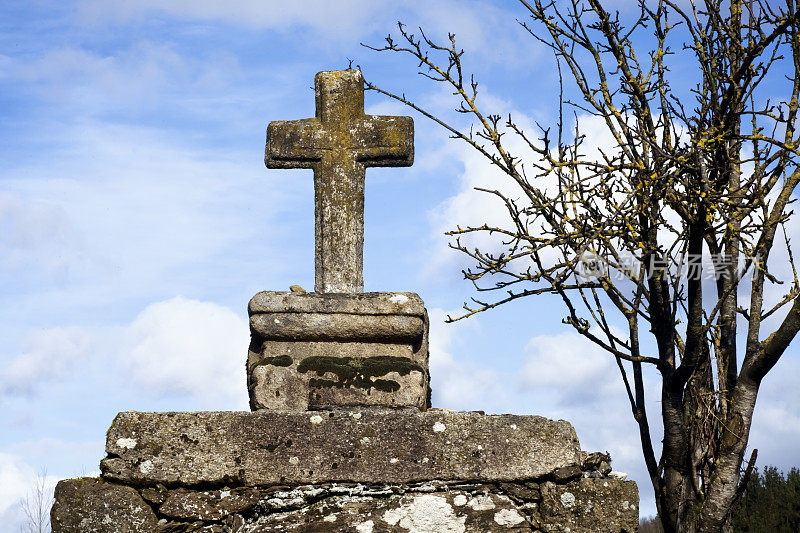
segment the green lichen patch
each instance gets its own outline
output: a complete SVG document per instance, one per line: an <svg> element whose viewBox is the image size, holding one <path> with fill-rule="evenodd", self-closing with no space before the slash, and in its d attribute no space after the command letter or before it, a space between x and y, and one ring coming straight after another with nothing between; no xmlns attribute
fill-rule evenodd
<svg viewBox="0 0 800 533"><path fill-rule="evenodd" d="M335 374L339 381L324 379L314 379L310 381L311 386L344 388L351 387L368 390L372 388L385 392L396 392L400 387L396 380L378 379L392 372L405 376L414 371L423 372L423 368L418 364L406 358L391 356L379 356L363 358L325 356L306 357L298 366L299 373L314 372L321 377L328 373Z"/></svg>

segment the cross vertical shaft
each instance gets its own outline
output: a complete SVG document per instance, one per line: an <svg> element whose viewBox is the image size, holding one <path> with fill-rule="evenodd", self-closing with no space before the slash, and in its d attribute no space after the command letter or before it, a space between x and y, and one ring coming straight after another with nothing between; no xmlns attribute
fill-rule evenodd
<svg viewBox="0 0 800 533"><path fill-rule="evenodd" d="M365 166L350 158L343 158L336 161L321 161L314 169L315 203L315 291L320 292L353 293L363 291L363 263Z"/></svg>
<svg viewBox="0 0 800 533"><path fill-rule="evenodd" d="M329 293L354 293L363 291L363 229L365 168L375 166L410 166L413 162L413 120L409 117L365 115L363 79L359 70L319 72L315 78L316 114L315 118L290 121L273 121L268 125L265 161L267 168L312 168L314 172L315 202L315 291Z"/></svg>

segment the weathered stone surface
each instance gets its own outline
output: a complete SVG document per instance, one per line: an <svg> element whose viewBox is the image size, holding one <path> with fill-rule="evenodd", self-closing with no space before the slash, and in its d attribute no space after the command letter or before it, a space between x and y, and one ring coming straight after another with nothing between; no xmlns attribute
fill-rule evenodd
<svg viewBox="0 0 800 533"><path fill-rule="evenodd" d="M277 365L262 364L254 366L248 373L248 387L251 409L255 411L263 409L285 411L307 411L310 406L310 394L308 382L299 378L295 362L288 367L284 367Z"/></svg>
<svg viewBox="0 0 800 533"><path fill-rule="evenodd" d="M315 291L325 293L353 293L363 291L363 224L365 168L372 166L410 166L413 162L413 120L409 117L370 116L364 114L363 78L358 70L319 72L315 77L316 113L315 118L290 121L273 121L268 125L264 164L269 168L312 168L314 172L315 196L316 270Z"/></svg>
<svg viewBox="0 0 800 533"><path fill-rule="evenodd" d="M540 478L562 467L578 464L580 451L574 429L566 421L553 421L536 416L490 415L462 412L365 409L361 411L306 412L302 413L264 411L256 412L147 413L125 412L118 415L108 433L106 450L109 456L100 463L105 478L138 485L152 485L156 483L192 485L204 483L259 486L286 483L315 483L333 481L400 483L434 479L505 481Z"/></svg>
<svg viewBox="0 0 800 533"><path fill-rule="evenodd" d="M299 363L300 372L309 374L309 384L312 389L310 404L311 409L341 406L373 406L426 408L427 388L427 374L421 366L408 360L389 357L372 357L370 358L308 358ZM311 360L312 364L303 366Z"/></svg>
<svg viewBox="0 0 800 533"><path fill-rule="evenodd" d="M513 499L520 501L533 500L538 500L542 497L537 483L528 483L524 484L516 483L500 483L499 485L501 489Z"/></svg>
<svg viewBox="0 0 800 533"><path fill-rule="evenodd" d="M513 531L517 532L534 531L522 512L506 496L495 494L473 494L461 491L451 491L422 494L410 494L378 498L355 496L335 496L296 511L263 516L243 526L243 532L309 532L330 533L347 532L364 533L371 532L436 533L441 532L464 533L477 533Z"/></svg>
<svg viewBox="0 0 800 533"><path fill-rule="evenodd" d="M606 453L596 452L591 453L583 451L582 454L582 469L587 473L586 477L597 478L608 476L612 470L611 465L611 459L610 455Z"/></svg>
<svg viewBox="0 0 800 533"><path fill-rule="evenodd" d="M233 522L229 523L208 523L200 521L192 522L179 521L173 522L162 522L159 525L156 531L158 533L228 533L241 531L241 525L237 526Z"/></svg>
<svg viewBox="0 0 800 533"><path fill-rule="evenodd" d="M558 470L554 471L552 476L554 481L558 483L562 483L567 481L581 476L582 472L581 468L577 465L573 465L567 467L556 469Z"/></svg>
<svg viewBox="0 0 800 533"><path fill-rule="evenodd" d="M413 293L371 293L351 295L262 291L255 295L248 306L250 317L251 331L262 340L319 341L374 341L388 343L414 343L420 341L424 333L425 310L421 298Z"/></svg>
<svg viewBox="0 0 800 533"><path fill-rule="evenodd" d="M325 409L338 406L367 406L412 407L423 410L428 407L430 394L427 349L427 335L418 345L404 344L321 342L264 341L257 352L252 347L248 354L248 385L252 409L291 410Z"/></svg>
<svg viewBox="0 0 800 533"><path fill-rule="evenodd" d="M427 365L426 352L420 349L415 350L411 344L393 344L370 342L336 342L314 341L308 342L300 341L296 342L288 341L263 341L257 349L259 358L252 359L249 363L252 367L260 365L283 366L290 362L296 363L308 357L328 357L335 356L345 358L354 358L363 359L378 356L401 358L410 360L421 366Z"/></svg>
<svg viewBox="0 0 800 533"><path fill-rule="evenodd" d="M633 533L638 530L638 490L634 482L608 478L582 478L563 485L547 482L541 485L542 500L540 506L543 532L585 531L609 533Z"/></svg>
<svg viewBox="0 0 800 533"><path fill-rule="evenodd" d="M250 314L265 313L332 313L366 315L394 315L423 316L425 312L423 301L417 294L409 292L380 292L349 294L325 293L302 293L278 291L262 291L253 296L249 303L248 308Z"/></svg>
<svg viewBox="0 0 800 533"><path fill-rule="evenodd" d="M238 488L203 491L183 489L172 490L158 510L159 514L171 518L176 518L188 520L211 521L218 521L228 516L251 509L260 500L260 493L256 490L249 488Z"/></svg>
<svg viewBox="0 0 800 533"><path fill-rule="evenodd" d="M55 499L51 512L52 533L83 533L87 532L102 533L132 533L145 532L150 533L156 530L157 520L153 511L142 499L135 489L110 483L96 478L84 478L80 479L61 480L56 486L54 495Z"/></svg>
<svg viewBox="0 0 800 533"><path fill-rule="evenodd" d="M149 503L159 505L165 501L169 493L168 489L163 484L159 484L153 487L147 487L141 490L140 493L143 499Z"/></svg>
<svg viewBox="0 0 800 533"><path fill-rule="evenodd" d="M350 531L358 533L365 531L436 533L442 532L533 531L530 524L537 521L536 502L515 502L502 490L493 485L472 484L432 481L414 485L391 485L329 484L261 489L261 500L245 513L228 515L219 519L215 524L204 524L209 528L222 524L228 528L220 531L255 532L329 532ZM218 531L214 529L199 529L205 522L177 522L167 519L162 521L160 531L188 531L187 526L192 531Z"/></svg>
<svg viewBox="0 0 800 533"><path fill-rule="evenodd" d="M413 293L376 293L356 295L261 292L253 298L250 305L252 339L248 355L247 374L251 409L292 410L300 411L338 407L382 406L395 408L410 407L425 410L430 404L430 382L428 368L428 318L421 299Z"/></svg>
<svg viewBox="0 0 800 533"><path fill-rule="evenodd" d="M386 315L368 315L317 313L263 313L251 315L250 324L252 332L265 340L322 341L367 341L393 343L412 343L419 340L423 336L424 319L420 316Z"/></svg>

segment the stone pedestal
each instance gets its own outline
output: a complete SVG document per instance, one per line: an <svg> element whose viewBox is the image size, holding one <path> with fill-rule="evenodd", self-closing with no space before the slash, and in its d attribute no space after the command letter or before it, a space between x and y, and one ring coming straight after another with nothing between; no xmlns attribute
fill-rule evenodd
<svg viewBox="0 0 800 533"><path fill-rule="evenodd" d="M101 478L63 480L57 485L51 519L54 533L99 532L171 532L417 533L552 532L635 532L638 524L638 496L635 483L610 476L610 457L582 452L572 425L535 416L499 415L431 409L428 364L428 319L422 300L414 293L323 294L260 292L249 304L252 339L246 367L252 412L119 413L108 432Z"/></svg>
<svg viewBox="0 0 800 533"><path fill-rule="evenodd" d="M428 320L422 299L414 293L368 293L354 294L274 292L266 291L254 295L249 304L251 339L247 365L248 386L251 408L300 411L338 407L380 406L401 408L408 407L424 410L430 405L428 362Z"/></svg>
<svg viewBox="0 0 800 533"><path fill-rule="evenodd" d="M54 533L93 532L171 532L417 533L554 532L635 532L638 525L638 496L635 483L610 476L610 457L582 452L572 425L535 416L499 415L431 409L428 364L428 319L422 300L414 293L327 294L280 292L260 292L249 303L251 343L246 367L252 412L119 413L108 432L101 478L62 481L57 486L51 518Z"/></svg>

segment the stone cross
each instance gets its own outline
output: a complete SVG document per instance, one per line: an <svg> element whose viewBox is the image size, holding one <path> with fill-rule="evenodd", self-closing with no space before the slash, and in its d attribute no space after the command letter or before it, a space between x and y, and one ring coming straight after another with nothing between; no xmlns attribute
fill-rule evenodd
<svg viewBox="0 0 800 533"><path fill-rule="evenodd" d="M363 227L365 168L379 166L410 166L413 162L413 121L411 117L365 115L364 110L364 91L362 74L357 70L319 72L315 78L316 114L314 118L289 121L273 121L268 125L265 158L267 168L312 168L314 172L315 202L315 291L326 293L354 293L363 291Z"/></svg>

